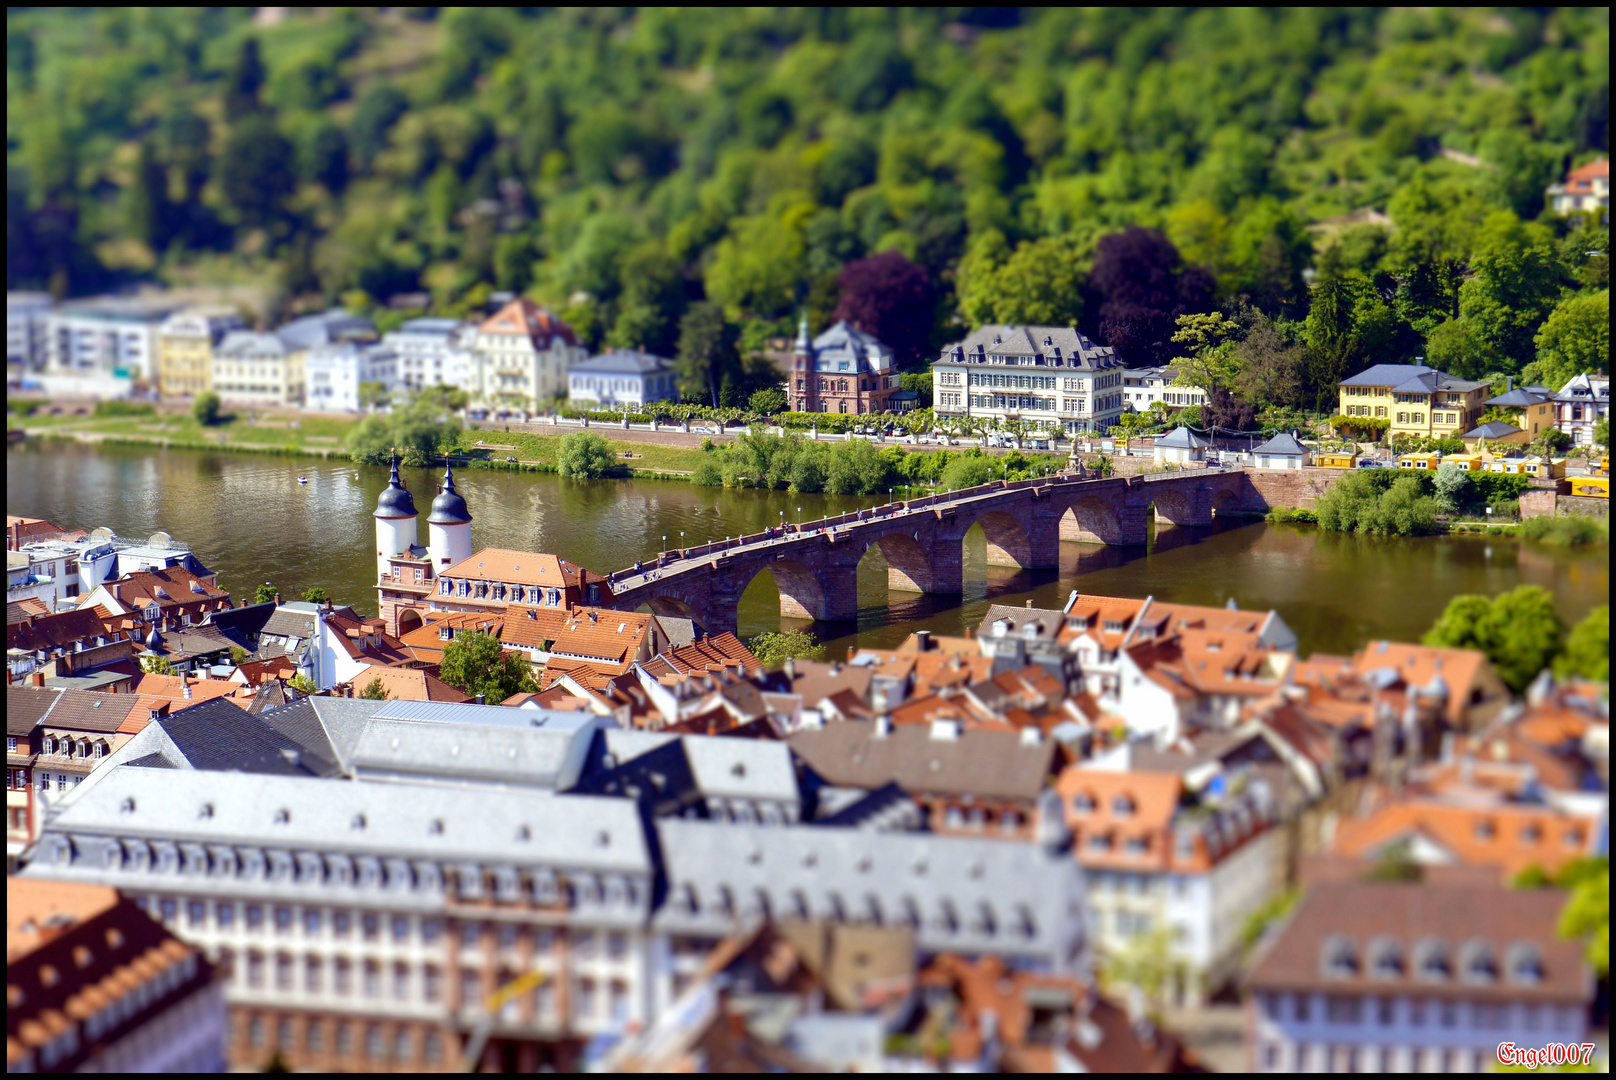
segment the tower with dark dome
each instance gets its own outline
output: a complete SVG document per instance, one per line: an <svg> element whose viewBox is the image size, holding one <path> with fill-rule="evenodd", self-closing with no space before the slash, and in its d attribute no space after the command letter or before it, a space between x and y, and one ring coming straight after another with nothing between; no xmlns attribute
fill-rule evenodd
<svg viewBox="0 0 1616 1080"><path fill-rule="evenodd" d="M377 541L378 580L389 573L389 559L408 554L417 541L417 511L411 494L402 484L399 471L399 458L394 454L389 485L380 496L374 515Z"/></svg>
<svg viewBox="0 0 1616 1080"><path fill-rule="evenodd" d="M446 472L438 494L433 503L428 521L428 550L434 575L472 555L471 516L465 500L456 489L451 466L446 466Z"/></svg>

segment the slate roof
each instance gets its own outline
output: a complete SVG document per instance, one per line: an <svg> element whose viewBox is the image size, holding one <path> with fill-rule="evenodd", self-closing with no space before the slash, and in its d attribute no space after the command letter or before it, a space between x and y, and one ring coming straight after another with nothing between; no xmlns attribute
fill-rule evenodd
<svg viewBox="0 0 1616 1080"><path fill-rule="evenodd" d="M797 732L789 739L790 748L824 779L837 786L876 788L893 781L910 793L971 795L1034 801L1049 777L1056 747L1050 739L1026 745L1017 732L966 729L953 738L936 738L931 725L898 725L884 736L877 735L873 721L844 720Z"/></svg>
<svg viewBox="0 0 1616 1080"><path fill-rule="evenodd" d="M1547 398L1522 387L1514 387L1503 394L1483 401L1483 405L1507 408L1526 408L1545 403Z"/></svg>
<svg viewBox="0 0 1616 1080"><path fill-rule="evenodd" d="M1192 431L1188 427L1179 426L1168 434L1155 440L1155 446L1160 447L1189 449L1206 448L1213 445L1210 439Z"/></svg>
<svg viewBox="0 0 1616 1080"><path fill-rule="evenodd" d="M431 505L429 524L457 524L468 523L473 520L464 498L456 489L451 467L448 467L438 494Z"/></svg>
<svg viewBox="0 0 1616 1080"><path fill-rule="evenodd" d="M1309 452L1307 447L1298 440L1293 434L1281 431L1268 440L1254 448L1251 453L1258 455L1299 456L1305 455Z"/></svg>
<svg viewBox="0 0 1616 1080"><path fill-rule="evenodd" d="M283 603L265 620L261 633L268 636L307 639L314 636L317 617L317 605L304 602Z"/></svg>
<svg viewBox="0 0 1616 1080"><path fill-rule="evenodd" d="M129 835L213 843L272 844L289 850L346 851L407 858L554 865L606 871L648 873L653 865L636 806L628 800L513 790L491 800L484 791L446 785L341 782L311 777L178 770L159 773L117 766L96 786L82 785L78 798L63 806L46 830L60 834ZM62 877L65 868L34 864L41 876Z"/></svg>
<svg viewBox="0 0 1616 1080"><path fill-rule="evenodd" d="M1489 421L1464 434L1461 438L1487 438L1491 439L1504 438L1521 432L1523 429L1504 421Z"/></svg>
<svg viewBox="0 0 1616 1080"><path fill-rule="evenodd" d="M341 309L334 308L325 312L301 317L285 324L278 329L277 335L291 350L306 349L339 341L375 337L376 327L369 319L349 313Z"/></svg>
<svg viewBox="0 0 1616 1080"><path fill-rule="evenodd" d="M266 624L276 610L276 605L272 602L257 603L211 613L206 624L235 644L250 651L255 647L257 638L263 631Z"/></svg>
<svg viewBox="0 0 1616 1080"><path fill-rule="evenodd" d="M492 726L473 723L424 723L420 721L374 718L364 723L347 756L356 776L387 775L396 778L474 780L555 790L571 787L579 777L595 728L592 718L573 728Z"/></svg>
<svg viewBox="0 0 1616 1080"><path fill-rule="evenodd" d="M6 690L6 718L8 735L26 735L36 727L54 704L62 691L18 685L7 685Z"/></svg>
<svg viewBox="0 0 1616 1080"><path fill-rule="evenodd" d="M892 367L893 355L891 349L874 336L859 330L844 321L840 321L813 339L811 351L816 371L829 372L845 371L852 374L889 371ZM841 367L842 362L848 365L845 369Z"/></svg>
<svg viewBox="0 0 1616 1080"><path fill-rule="evenodd" d="M1113 348L1097 344L1072 327L985 325L959 342L944 347L942 362L984 361L986 356L994 354L1022 357L1043 357L1048 365L1084 370L1099 370L1122 366Z"/></svg>
<svg viewBox="0 0 1616 1080"><path fill-rule="evenodd" d="M284 357L289 350L287 343L274 333L238 330L229 332L213 349L213 357L218 358L252 360Z"/></svg>
<svg viewBox="0 0 1616 1080"><path fill-rule="evenodd" d="M47 726L114 734L138 708L143 719L145 710L136 696L131 694L113 694L82 690L64 690L41 722Z"/></svg>
<svg viewBox="0 0 1616 1080"><path fill-rule="evenodd" d="M658 373L672 369L672 361L664 357L636 350L620 349L592 357L572 365L568 371L572 373L594 373L642 375Z"/></svg>
<svg viewBox="0 0 1616 1080"><path fill-rule="evenodd" d="M229 700L213 699L170 714L156 722L191 767L200 770L227 771L310 777L318 772L301 764L302 746Z"/></svg>
<svg viewBox="0 0 1616 1080"><path fill-rule="evenodd" d="M8 649L24 649L30 651L47 651L68 649L75 643L106 635L113 640L122 640L126 634L121 630L109 630L101 618L92 609L71 609L51 614L27 616L20 621L7 623L6 642Z"/></svg>
<svg viewBox="0 0 1616 1080"><path fill-rule="evenodd" d="M1360 386L1389 387L1395 392L1429 393L1433 390L1470 391L1487 384L1461 379L1422 365L1379 364L1341 381L1341 386Z"/></svg>

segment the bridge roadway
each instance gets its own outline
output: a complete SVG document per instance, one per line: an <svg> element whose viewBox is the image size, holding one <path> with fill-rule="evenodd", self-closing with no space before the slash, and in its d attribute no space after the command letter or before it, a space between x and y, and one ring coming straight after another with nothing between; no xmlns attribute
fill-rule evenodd
<svg viewBox="0 0 1616 1080"><path fill-rule="evenodd" d="M759 573L769 572L778 587L783 616L821 620L844 620L857 618L857 565L872 546L880 546L887 563L889 589L936 594L962 593L962 542L968 529L980 523L986 536L988 563L1021 568L1056 568L1062 539L1124 546L1145 543L1150 516L1172 525L1209 526L1217 514L1263 512L1269 506L1245 469L1187 471L1127 477L1089 478L1070 473L1021 481L1003 481L874 508L661 554L656 561L610 575L611 607L633 611L645 605L658 614L694 619L710 633L736 630L739 597Z"/></svg>

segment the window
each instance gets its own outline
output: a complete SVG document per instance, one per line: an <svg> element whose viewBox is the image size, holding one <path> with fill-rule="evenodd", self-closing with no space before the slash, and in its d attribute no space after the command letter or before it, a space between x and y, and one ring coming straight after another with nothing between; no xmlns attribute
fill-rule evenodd
<svg viewBox="0 0 1616 1080"><path fill-rule="evenodd" d="M1085 792L1079 792L1073 798L1073 807L1075 812L1079 814L1087 814L1093 812L1096 804L1094 798L1089 794Z"/></svg>
<svg viewBox="0 0 1616 1080"><path fill-rule="evenodd" d="M421 935L423 943L428 945L436 943L440 936L442 925L438 918L424 918L421 925Z"/></svg>
<svg viewBox="0 0 1616 1080"><path fill-rule="evenodd" d="M1310 1020L1311 1004L1311 996L1305 993L1295 995L1295 1017L1297 1021L1305 1022Z"/></svg>
<svg viewBox="0 0 1616 1080"><path fill-rule="evenodd" d="M411 1031L407 1028L400 1028L395 1032L394 1047L394 1056L396 1062L408 1062L413 1056L413 1039Z"/></svg>
<svg viewBox="0 0 1616 1080"><path fill-rule="evenodd" d="M460 977L461 1008L474 1008L481 1004L482 996L482 981L480 973L472 969L466 968L461 970Z"/></svg>
<svg viewBox="0 0 1616 1080"><path fill-rule="evenodd" d="M263 1017L256 1015L250 1018L248 1025L248 1040L251 1047L255 1049L261 1049L265 1041L265 1026Z"/></svg>
<svg viewBox="0 0 1616 1080"><path fill-rule="evenodd" d="M1361 999L1353 996L1331 995L1326 1002L1327 1007L1326 1012L1328 1020L1333 1023L1356 1024L1361 1021Z"/></svg>
<svg viewBox="0 0 1616 1080"><path fill-rule="evenodd" d="M332 921L332 931L335 938L345 939L349 936L351 928L351 914L346 911L338 911L333 914Z"/></svg>
<svg viewBox="0 0 1616 1080"><path fill-rule="evenodd" d="M572 937L572 951L574 956L579 959L588 959L594 957L596 944L594 931L575 931Z"/></svg>
<svg viewBox="0 0 1616 1080"><path fill-rule="evenodd" d="M428 965L422 971L422 981L423 999L429 1003L436 1003L441 999L442 991L442 975L441 970L434 966Z"/></svg>
<svg viewBox="0 0 1616 1080"><path fill-rule="evenodd" d="M392 992L395 1000L403 1001L408 999L410 986L410 970L408 965L403 963L395 963L393 970Z"/></svg>
<svg viewBox="0 0 1616 1080"><path fill-rule="evenodd" d="M305 1037L306 1050L312 1055L322 1054L324 1049L324 1024L318 1020L310 1020L306 1028Z"/></svg>
<svg viewBox="0 0 1616 1080"><path fill-rule="evenodd" d="M275 907L274 912L275 929L279 933L287 933L291 931L294 922L292 910L287 907Z"/></svg>
<svg viewBox="0 0 1616 1080"><path fill-rule="evenodd" d="M172 898L160 898L159 904L160 920L166 924L172 924L177 917L178 909L177 899Z"/></svg>
<svg viewBox="0 0 1616 1080"><path fill-rule="evenodd" d="M391 918L391 931L394 942L401 943L406 942L409 937L409 920L407 916L396 915Z"/></svg>
<svg viewBox="0 0 1616 1080"><path fill-rule="evenodd" d="M334 976L334 991L339 996L349 996L352 992L352 962L345 958L340 958L335 961Z"/></svg>
<svg viewBox="0 0 1616 1080"><path fill-rule="evenodd" d="M257 931L262 929L263 921L263 908L256 904L249 904L246 908L246 923L248 931Z"/></svg>
<svg viewBox="0 0 1616 1080"><path fill-rule="evenodd" d="M598 1005L598 996L596 984L592 979L584 978L579 981L579 991L577 997L577 1013L580 1018L591 1018L595 1015Z"/></svg>
<svg viewBox="0 0 1616 1080"><path fill-rule="evenodd" d="M258 989L263 987L264 981L264 958L260 953L250 952L247 958L247 985L251 988Z"/></svg>
<svg viewBox="0 0 1616 1080"><path fill-rule="evenodd" d="M385 1058L386 1048L382 1028L378 1025L369 1025L366 1030L365 1041L365 1055L373 1060L381 1060Z"/></svg>
<svg viewBox="0 0 1616 1080"><path fill-rule="evenodd" d="M1384 996L1377 999L1377 1022L1383 1026L1389 1026L1395 1023L1395 998Z"/></svg>
<svg viewBox="0 0 1616 1080"><path fill-rule="evenodd" d="M318 994L322 992L323 980L323 961L318 957L311 956L306 958L304 980L305 992L312 994Z"/></svg>
<svg viewBox="0 0 1616 1080"><path fill-rule="evenodd" d="M363 970L363 995L368 998L375 998L381 996L381 973L379 964L373 961L366 961Z"/></svg>
<svg viewBox="0 0 1616 1080"><path fill-rule="evenodd" d="M187 903L187 921L189 926L198 927L204 924L206 915L206 906L204 902L192 900Z"/></svg>
<svg viewBox="0 0 1616 1080"><path fill-rule="evenodd" d="M281 954L276 957L275 967L276 971L275 981L277 991L284 992L291 992L294 988L294 963L291 955Z"/></svg>
<svg viewBox="0 0 1616 1080"><path fill-rule="evenodd" d="M372 942L379 940L380 934L380 917L373 913L364 913L361 918L362 935L365 941Z"/></svg>
<svg viewBox="0 0 1616 1080"><path fill-rule="evenodd" d="M316 936L320 933L322 925L322 915L320 909L306 908L303 913L304 931L308 936Z"/></svg>

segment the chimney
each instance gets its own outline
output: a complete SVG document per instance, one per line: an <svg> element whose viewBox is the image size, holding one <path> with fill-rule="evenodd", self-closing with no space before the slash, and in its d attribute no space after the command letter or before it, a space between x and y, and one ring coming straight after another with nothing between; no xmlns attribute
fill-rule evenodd
<svg viewBox="0 0 1616 1080"><path fill-rule="evenodd" d="M1019 742L1021 746L1026 747L1036 746L1040 744L1042 740L1042 733L1041 729L1035 726L1029 726L1021 729Z"/></svg>
<svg viewBox="0 0 1616 1080"><path fill-rule="evenodd" d="M856 655L857 651L856 646L852 645L849 645L847 651L847 659L850 663Z"/></svg>
<svg viewBox="0 0 1616 1080"><path fill-rule="evenodd" d="M45 676L43 670L35 670L30 677L30 682L32 686L40 688L44 687Z"/></svg>
<svg viewBox="0 0 1616 1080"><path fill-rule="evenodd" d="M937 741L957 741L961 734L961 726L960 721L953 719L935 719L931 722L930 731L930 739Z"/></svg>
<svg viewBox="0 0 1616 1080"><path fill-rule="evenodd" d="M929 630L922 629L915 632L916 643L918 652L926 652L932 647L931 634Z"/></svg>
<svg viewBox="0 0 1616 1080"><path fill-rule="evenodd" d="M181 674L183 697L187 700L193 699L193 692L188 672L182 672Z"/></svg>
<svg viewBox="0 0 1616 1080"><path fill-rule="evenodd" d="M892 723L890 715L886 714L882 714L875 719L871 738L885 738L890 735L892 728Z"/></svg>
<svg viewBox="0 0 1616 1080"><path fill-rule="evenodd" d="M1025 601L1025 605L1024 605L1027 609L1031 609L1033 606L1033 600L1029 598Z"/></svg>
<svg viewBox="0 0 1616 1080"><path fill-rule="evenodd" d="M486 695L483 693L477 693L474 697L475 704L482 705L486 705Z"/></svg>
<svg viewBox="0 0 1616 1080"><path fill-rule="evenodd" d="M274 597L274 601L277 606L280 606L282 603L282 597L281 593L277 590Z"/></svg>

